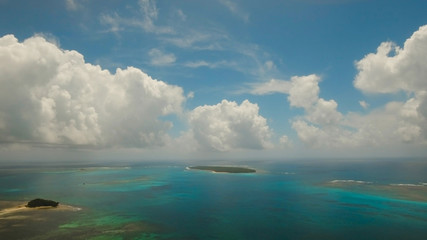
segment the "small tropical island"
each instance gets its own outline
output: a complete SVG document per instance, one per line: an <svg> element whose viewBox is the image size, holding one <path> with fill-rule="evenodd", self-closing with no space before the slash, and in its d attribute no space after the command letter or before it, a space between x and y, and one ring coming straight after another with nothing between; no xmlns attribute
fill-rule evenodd
<svg viewBox="0 0 427 240"><path fill-rule="evenodd" d="M209 171L217 173L254 173L257 171L254 169L244 167L240 167L224 166L191 166L187 169L200 170Z"/></svg>
<svg viewBox="0 0 427 240"><path fill-rule="evenodd" d="M34 199L28 202L26 206L28 208L45 207L57 207L59 203L60 202L52 201L54 200L49 200L37 198L38 199Z"/></svg>

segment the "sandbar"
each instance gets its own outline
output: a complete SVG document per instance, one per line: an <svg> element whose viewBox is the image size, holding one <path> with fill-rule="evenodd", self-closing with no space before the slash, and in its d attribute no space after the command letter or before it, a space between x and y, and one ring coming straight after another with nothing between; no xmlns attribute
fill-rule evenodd
<svg viewBox="0 0 427 240"><path fill-rule="evenodd" d="M47 206L30 208L25 206L25 202L16 206L0 209L0 219L10 218L9 217L11 216L6 217L6 215L22 212L35 211L45 209L45 210L64 211L79 211L82 209L77 207L66 205L60 204L56 207Z"/></svg>

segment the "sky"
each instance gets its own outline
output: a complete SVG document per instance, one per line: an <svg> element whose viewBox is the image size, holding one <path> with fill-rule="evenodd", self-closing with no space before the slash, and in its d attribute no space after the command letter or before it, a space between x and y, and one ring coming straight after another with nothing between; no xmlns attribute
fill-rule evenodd
<svg viewBox="0 0 427 240"><path fill-rule="evenodd" d="M221 0L201 1L131 0L127 1L109 0L0 0L0 161L42 159L62 160L85 159L250 159L418 157L427 157L427 13L427 2L423 0L402 1L398 0Z"/></svg>

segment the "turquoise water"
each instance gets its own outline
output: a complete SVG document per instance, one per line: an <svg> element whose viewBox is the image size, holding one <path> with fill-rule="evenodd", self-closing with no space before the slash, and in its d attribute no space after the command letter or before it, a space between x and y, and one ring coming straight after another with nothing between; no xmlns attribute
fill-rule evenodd
<svg viewBox="0 0 427 240"><path fill-rule="evenodd" d="M152 163L124 164L119 167L97 164L82 166L31 168L8 167L0 169L0 201L26 201L39 197L56 200L63 204L79 207L81 211L55 213L51 212L42 232L32 232L26 236L22 230L27 225L12 224L6 229L0 229L0 236L40 239L70 238L79 239L427 239L427 183L427 163L420 161L351 162L347 163L305 161L301 162L253 163L247 164L263 171L253 174L220 174L186 169L186 163ZM409 189L404 186L394 187L389 184L415 184ZM330 184L334 180L341 180L339 185ZM348 180L364 181L355 185Z"/></svg>

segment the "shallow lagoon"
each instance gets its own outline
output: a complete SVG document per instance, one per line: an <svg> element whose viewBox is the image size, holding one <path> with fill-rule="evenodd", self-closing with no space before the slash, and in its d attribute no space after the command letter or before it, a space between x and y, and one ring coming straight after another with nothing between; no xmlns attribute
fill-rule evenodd
<svg viewBox="0 0 427 240"><path fill-rule="evenodd" d="M311 161L289 162L255 162L243 164L262 170L256 173L234 174L214 174L210 172L187 170L188 163L152 163L124 164L118 167L99 164L84 166L20 168L9 167L0 170L0 207L4 209L37 197L52 199L82 209L78 211L28 211L0 215L0 236L12 238L44 239L59 238L92 239L324 239L424 239L427 233L427 202L424 197L427 187L421 183L427 182L427 164L422 161L409 162L383 161L374 163L366 162L347 162L343 163ZM41 220L43 227L37 227Z"/></svg>

